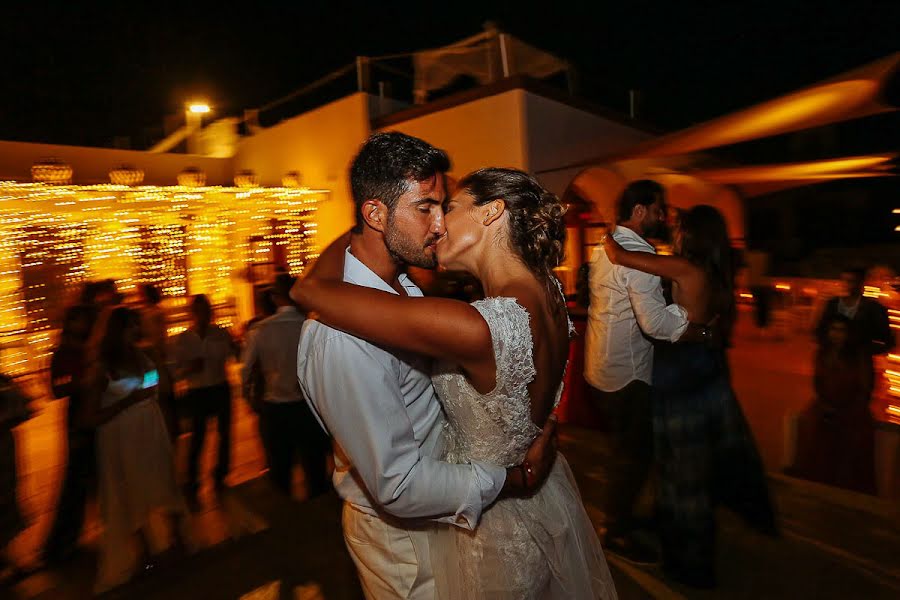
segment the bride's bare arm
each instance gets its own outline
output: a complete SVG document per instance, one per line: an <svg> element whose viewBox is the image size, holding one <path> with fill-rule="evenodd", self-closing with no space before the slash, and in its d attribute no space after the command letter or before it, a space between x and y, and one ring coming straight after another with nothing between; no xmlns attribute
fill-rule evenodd
<svg viewBox="0 0 900 600"><path fill-rule="evenodd" d="M331 326L375 343L436 358L451 360L468 371L470 365L493 364L494 359L490 331L482 316L473 306L461 301L439 298L407 297L344 282L343 277L344 252L348 244L346 235L326 248L317 262L291 290L291 298L304 309L316 313L321 321Z"/></svg>
<svg viewBox="0 0 900 600"><path fill-rule="evenodd" d="M702 270L682 257L657 255L649 252L631 251L625 249L610 235L605 238L603 242L604 250L612 263L662 277L683 285L699 275L702 277Z"/></svg>
<svg viewBox="0 0 900 600"><path fill-rule="evenodd" d="M343 277L344 261L344 254L346 249L349 245L351 233L348 231L336 239L327 246L313 264L306 269L303 275L303 280L310 279L320 279L332 281L342 281ZM294 293L292 289L291 293L292 297Z"/></svg>

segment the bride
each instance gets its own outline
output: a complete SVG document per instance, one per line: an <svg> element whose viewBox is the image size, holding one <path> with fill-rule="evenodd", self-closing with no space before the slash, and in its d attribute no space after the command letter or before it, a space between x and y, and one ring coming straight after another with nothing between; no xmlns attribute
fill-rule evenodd
<svg viewBox="0 0 900 600"><path fill-rule="evenodd" d="M444 268L469 272L480 281L487 298L470 304L450 299L404 297L342 282L345 237L329 246L292 295L304 307L327 324L377 344L430 356L437 360L432 379L447 416L446 462L484 461L508 467L521 464L530 445L559 401L572 331L560 287L551 270L561 262L565 238L564 211L557 198L526 173L512 169L490 168L474 172L459 181L456 194L444 204L446 232L436 243L437 260ZM616 598L616 592L593 526L587 516L567 462L559 455L547 480L530 498L502 498L484 513L476 531L437 527L429 544L439 598Z"/></svg>

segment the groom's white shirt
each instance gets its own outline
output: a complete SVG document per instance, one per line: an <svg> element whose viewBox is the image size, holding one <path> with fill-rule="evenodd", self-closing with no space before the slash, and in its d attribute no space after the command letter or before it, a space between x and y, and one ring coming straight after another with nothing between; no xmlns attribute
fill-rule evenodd
<svg viewBox="0 0 900 600"><path fill-rule="evenodd" d="M304 325L298 350L298 379L312 410L335 443L334 485L340 496L360 511L375 516L385 513L407 519L432 519L474 530L484 509L496 499L505 481L505 468L479 463L455 465L440 461L441 433L445 419L430 379L429 359L411 354L388 350L309 319ZM345 254L344 281L397 294L395 290L350 253L349 248ZM400 275L400 282L409 296L422 296L422 292L404 275Z"/></svg>

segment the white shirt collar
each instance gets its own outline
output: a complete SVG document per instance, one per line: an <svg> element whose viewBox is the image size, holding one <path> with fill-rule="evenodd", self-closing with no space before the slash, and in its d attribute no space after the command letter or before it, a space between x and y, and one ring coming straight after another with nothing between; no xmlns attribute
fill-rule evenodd
<svg viewBox="0 0 900 600"><path fill-rule="evenodd" d="M626 226L622 225L617 225L614 232L614 236L628 239L636 241L646 245L652 247L650 243L633 230Z"/></svg>
<svg viewBox="0 0 900 600"><path fill-rule="evenodd" d="M351 253L349 246L345 252L344 280L351 283L380 290L399 295L393 288ZM422 295L418 288L408 277L405 273L401 273L398 278L399 282L407 291L408 295Z"/></svg>

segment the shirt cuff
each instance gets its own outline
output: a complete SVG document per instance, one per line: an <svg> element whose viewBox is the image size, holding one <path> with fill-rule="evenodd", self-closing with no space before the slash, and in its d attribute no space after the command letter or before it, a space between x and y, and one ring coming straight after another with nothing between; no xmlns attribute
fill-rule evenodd
<svg viewBox="0 0 900 600"><path fill-rule="evenodd" d="M491 464L475 462L470 465L473 471L473 477L467 494L464 503L455 515L438 520L469 530L474 530L477 526L484 508L492 504L498 497L505 483L506 477L506 468Z"/></svg>
<svg viewBox="0 0 900 600"><path fill-rule="evenodd" d="M689 322L687 316L687 311L679 305L675 304L666 305L666 311L676 316L681 322L677 328L673 332L669 341L673 343L677 342L681 337L689 326Z"/></svg>

